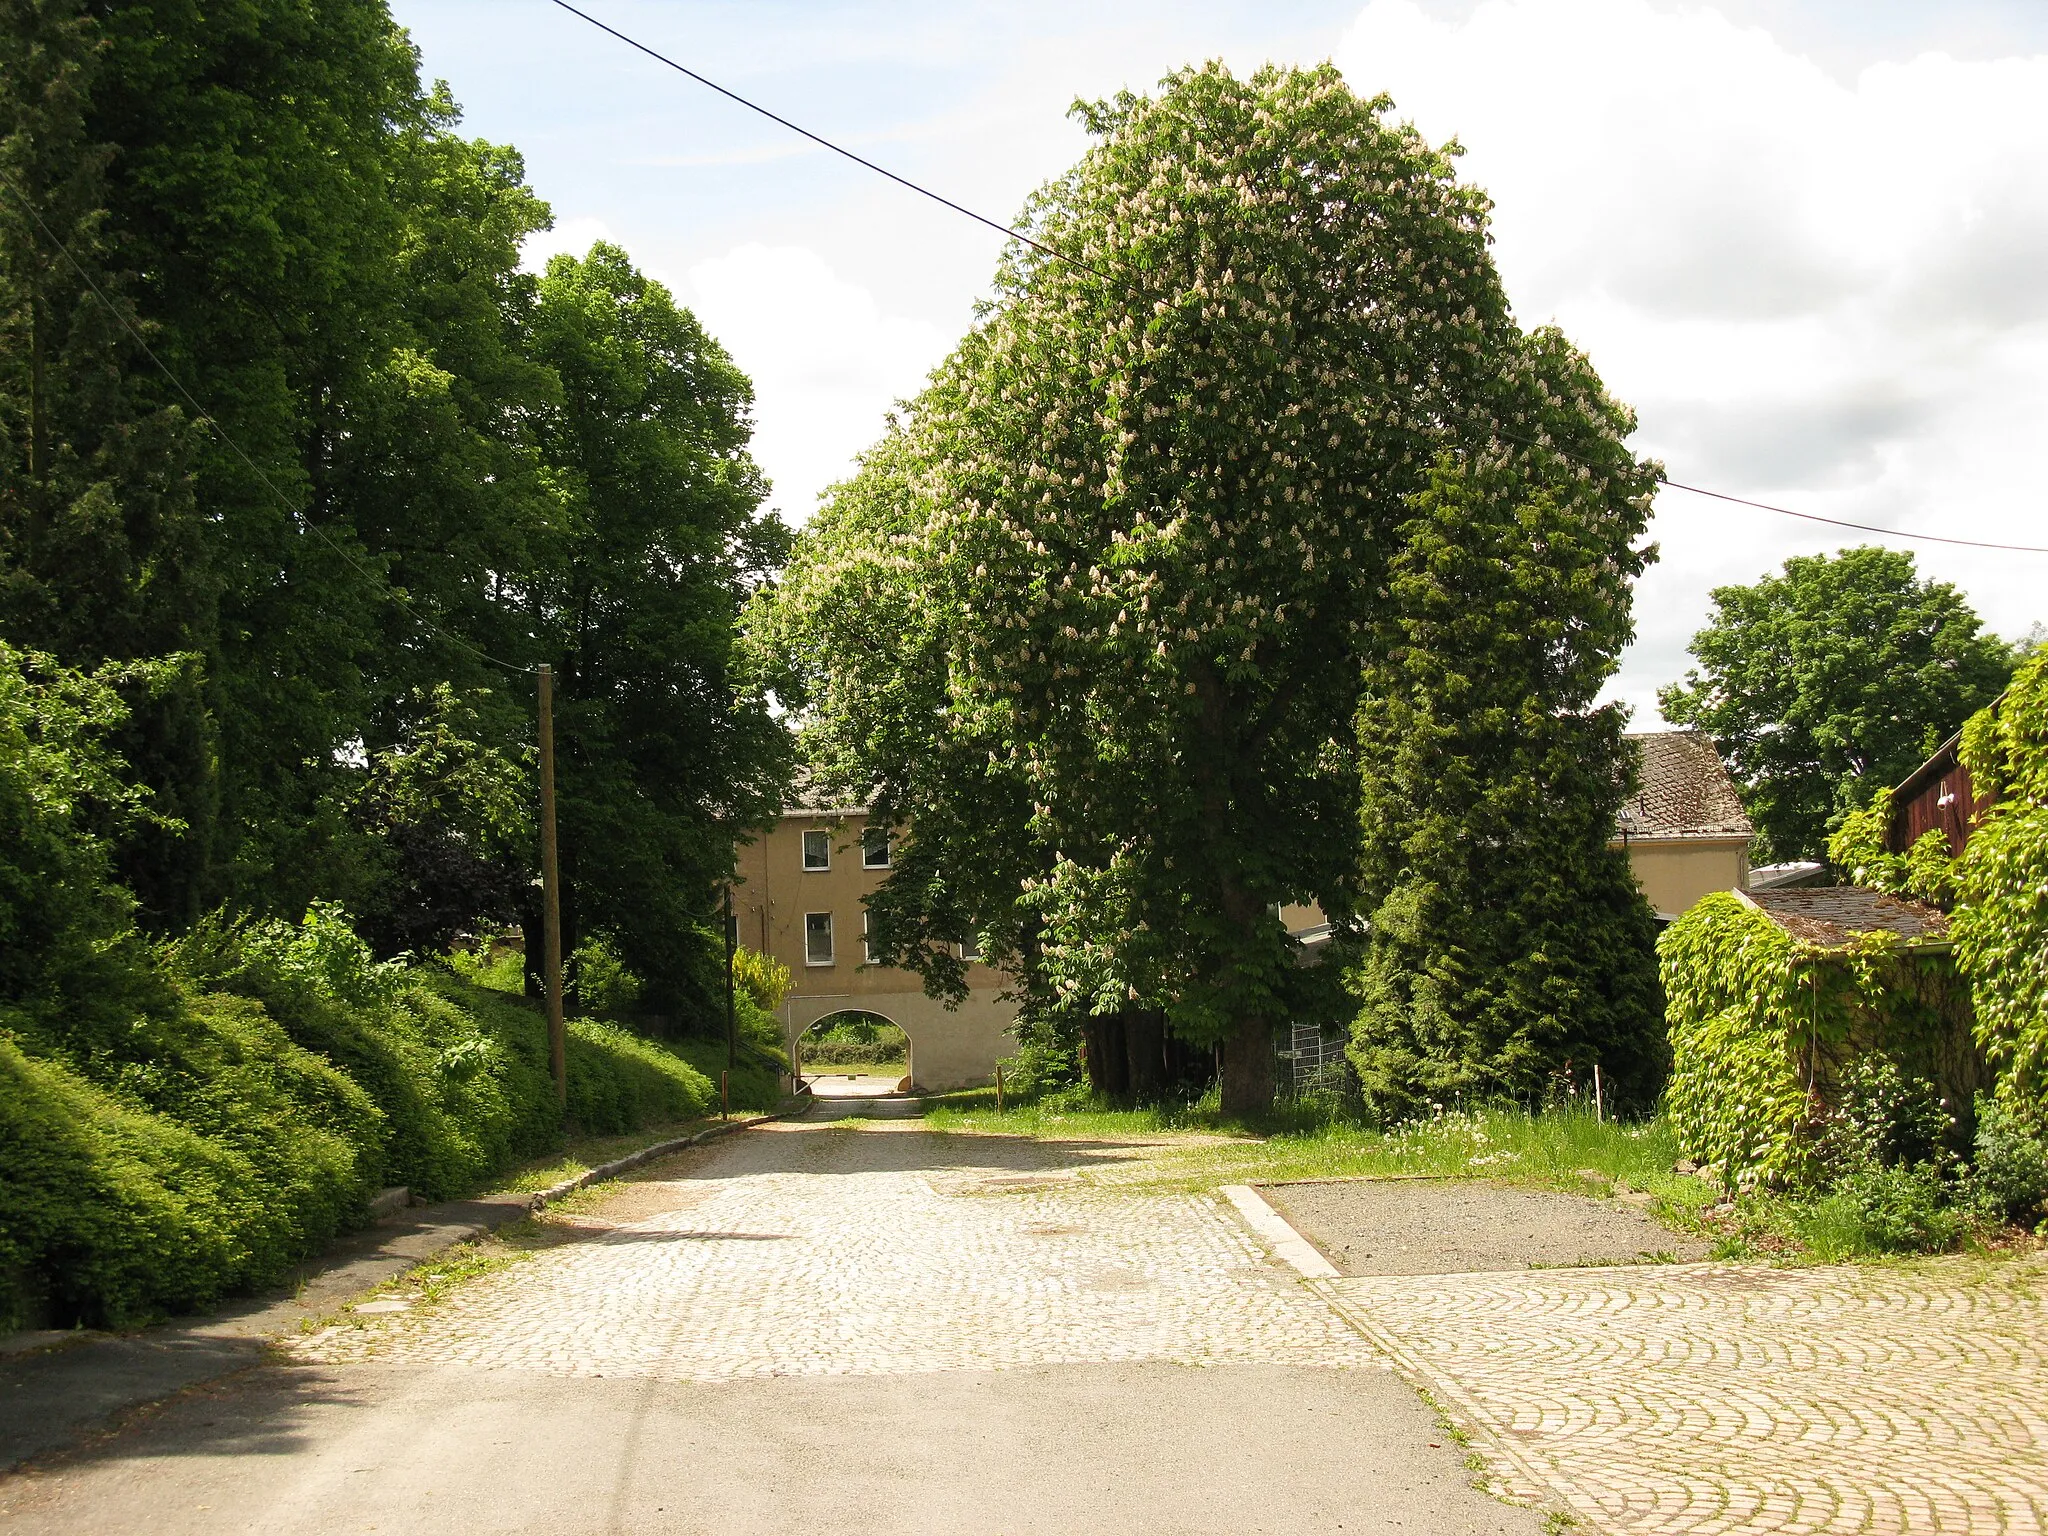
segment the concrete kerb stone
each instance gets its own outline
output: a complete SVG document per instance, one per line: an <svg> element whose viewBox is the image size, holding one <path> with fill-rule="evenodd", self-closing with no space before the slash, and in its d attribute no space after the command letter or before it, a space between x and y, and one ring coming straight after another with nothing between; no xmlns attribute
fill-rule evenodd
<svg viewBox="0 0 2048 1536"><path fill-rule="evenodd" d="M413 1209L420 1229L393 1237L388 1226L364 1227L304 1268L297 1294L231 1300L210 1313L123 1335L90 1330L46 1331L13 1336L0 1351L0 1475L32 1457L59 1450L116 1416L260 1363L268 1346L360 1294L436 1259L445 1250L537 1212L575 1190L693 1146L797 1112L810 1102L802 1095L770 1113L723 1122L625 1155L524 1198L488 1197Z"/></svg>
<svg viewBox="0 0 2048 1536"><path fill-rule="evenodd" d="M1338 1278L1339 1270L1249 1185L1226 1185L1218 1191L1231 1202L1254 1233L1271 1246L1276 1256L1307 1280Z"/></svg>
<svg viewBox="0 0 2048 1536"><path fill-rule="evenodd" d="M635 1168L728 1134L782 1118L807 1104L807 1100L765 1114L722 1122L688 1136L660 1142L584 1171L534 1194L524 1209L527 1214L534 1213L580 1189L615 1178Z"/></svg>

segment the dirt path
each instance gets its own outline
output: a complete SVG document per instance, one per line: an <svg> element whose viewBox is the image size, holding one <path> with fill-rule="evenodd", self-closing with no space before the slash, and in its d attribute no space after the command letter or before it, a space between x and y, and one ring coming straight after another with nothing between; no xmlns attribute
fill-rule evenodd
<svg viewBox="0 0 2048 1536"><path fill-rule="evenodd" d="M1088 1188L1073 1172L1143 1152L1126 1145L934 1136L909 1123L838 1122L767 1126L677 1159L586 1217L582 1237L468 1284L431 1309L377 1317L306 1340L285 1360L176 1400L88 1450L0 1483L0 1530L816 1531L1227 1532L1318 1530L1535 1533L1541 1521L1473 1490L1459 1449L1362 1337L1257 1246L1215 1198Z"/></svg>

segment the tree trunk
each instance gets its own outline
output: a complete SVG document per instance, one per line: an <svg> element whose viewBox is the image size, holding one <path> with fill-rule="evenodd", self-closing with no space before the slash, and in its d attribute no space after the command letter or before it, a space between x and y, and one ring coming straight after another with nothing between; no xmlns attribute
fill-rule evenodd
<svg viewBox="0 0 2048 1536"><path fill-rule="evenodd" d="M1220 1082L1220 1109L1225 1115L1242 1116L1263 1115L1271 1109L1275 1092L1275 1062L1271 1022L1261 1017L1242 1018L1234 1032L1223 1040Z"/></svg>
<svg viewBox="0 0 2048 1536"><path fill-rule="evenodd" d="M1114 1099L1121 1098L1129 1089L1129 1080L1124 1027L1121 1015L1090 1016L1083 1024L1083 1046L1089 1086L1094 1093Z"/></svg>
<svg viewBox="0 0 2048 1536"><path fill-rule="evenodd" d="M1132 1010L1123 1015L1128 1084L1132 1096L1140 1102L1153 1102L1162 1097L1164 1088L1164 1016L1156 1011Z"/></svg>

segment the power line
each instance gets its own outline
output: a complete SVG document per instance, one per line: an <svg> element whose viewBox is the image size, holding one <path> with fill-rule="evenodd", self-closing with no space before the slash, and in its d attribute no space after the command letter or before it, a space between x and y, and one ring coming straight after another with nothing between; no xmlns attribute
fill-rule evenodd
<svg viewBox="0 0 2048 1536"><path fill-rule="evenodd" d="M550 0L556 6L684 76L820 146L980 224L1020 242L1042 254L1099 277L1108 278L1110 273L1040 242L1014 228L987 217L882 166L779 115L769 109L721 85L562 0Z"/></svg>
<svg viewBox="0 0 2048 1536"><path fill-rule="evenodd" d="M1659 484L1697 495L1762 510L1797 519L1901 538L1974 548L2023 553L2048 554L2048 547L2018 545L1949 537L1888 528L1813 514L1735 496L1659 477Z"/></svg>
<svg viewBox="0 0 2048 1536"><path fill-rule="evenodd" d="M907 189L1055 259L1106 279L1109 273L1037 241L1015 229L988 218L836 144L721 85L562 0L551 0L552 4L688 78L795 133ZM1911 540L2012 552L2048 554L2048 548L1973 540L1918 533L1826 517L1738 497L1659 477L1658 483L1668 487L1793 518Z"/></svg>
<svg viewBox="0 0 2048 1536"><path fill-rule="evenodd" d="M99 302L111 314L195 414L195 419L214 433L243 462L289 518L298 521L363 576L377 582L385 575L371 569L310 519L306 519L250 455L205 408L149 344L119 305L114 303L42 217L34 202L10 173L0 169L0 173L34 222ZM532 675L536 669L500 660L420 613L403 595L387 586L388 596L424 627L488 663L517 674Z"/></svg>

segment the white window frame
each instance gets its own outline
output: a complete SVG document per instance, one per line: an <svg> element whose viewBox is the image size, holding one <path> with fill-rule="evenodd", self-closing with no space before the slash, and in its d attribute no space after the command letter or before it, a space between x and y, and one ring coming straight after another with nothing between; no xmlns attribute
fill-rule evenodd
<svg viewBox="0 0 2048 1536"><path fill-rule="evenodd" d="M871 913L863 907L862 918L862 931L861 935L864 960L863 964L876 965L876 961L871 938Z"/></svg>
<svg viewBox="0 0 2048 1536"><path fill-rule="evenodd" d="M887 828L863 828L861 837L862 868L887 870L892 867L893 837ZM880 861L873 859L870 843L870 838L879 838L881 853Z"/></svg>
<svg viewBox="0 0 2048 1536"><path fill-rule="evenodd" d="M980 953L978 935L971 935L958 943L956 947L958 955L962 962L968 964L979 963Z"/></svg>
<svg viewBox="0 0 2048 1536"><path fill-rule="evenodd" d="M836 964L836 939L834 929L833 914L829 911L805 912L803 930L805 949L805 962L808 967L826 968ZM812 918L824 918L823 931L825 940L826 956L822 959L816 958L812 938Z"/></svg>
<svg viewBox="0 0 2048 1536"><path fill-rule="evenodd" d="M807 829L802 832L801 865L804 872L828 872L831 867L831 836L828 829ZM812 841L814 837L822 840L823 863L811 863Z"/></svg>

